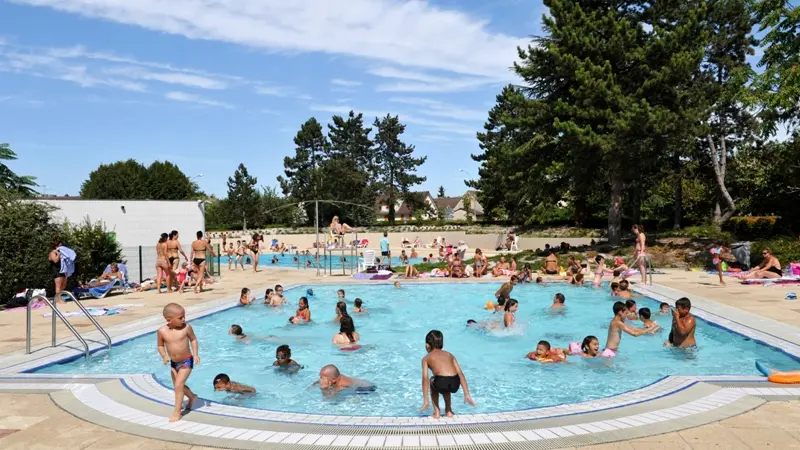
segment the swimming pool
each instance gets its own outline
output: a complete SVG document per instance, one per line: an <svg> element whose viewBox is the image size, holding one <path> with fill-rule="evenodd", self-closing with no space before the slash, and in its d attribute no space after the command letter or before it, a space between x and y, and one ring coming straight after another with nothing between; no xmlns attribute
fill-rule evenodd
<svg viewBox="0 0 800 450"><path fill-rule="evenodd" d="M606 291L555 284L546 286L525 285L516 287L512 296L520 301L517 329L485 334L464 326L467 319L494 320L502 319L483 308L499 285L479 283L406 284L397 290L390 285L300 286L286 292L293 305L275 310L259 304L244 308L234 308L191 322L199 339L202 364L196 367L187 383L202 397L217 401L270 410L336 415L415 416L422 403L420 359L425 355L424 338L430 329L440 329L445 335L445 348L456 356L467 377L477 408L463 405L461 392L455 396L454 411L482 413L518 410L606 397L642 387L668 375L757 375L752 362L758 358L779 369L796 368L796 361L783 352L699 320L696 335L699 346L695 352L662 347L668 332L636 338L624 335L618 356L611 360L583 361L573 357L567 364L543 365L523 358L543 338L559 348L592 334L604 344L613 301ZM151 333L115 347L110 354L97 354L65 364L46 367L38 373L151 373L170 387L170 376L155 350L155 336ZM337 288L345 288L350 309L355 296L363 299L369 311L365 314L352 314L365 347L355 352L343 352L330 343L339 327L332 322ZM379 387L375 393L327 398L310 385L318 378L318 371L325 364L336 364L344 374L370 380ZM229 374L232 379L258 388L258 396L244 399L213 392L212 380L220 371ZM307 367L293 376L277 372L271 367L277 344L290 344L294 359ZM294 313L296 300L311 286L316 294L310 301L313 323L305 326L289 326L286 319ZM230 324L239 324L254 340L248 345L227 335ZM565 293L567 309L555 314L548 309L556 292ZM658 311L658 302L641 297L638 304ZM655 316L655 320L665 327L671 325L669 316Z"/></svg>
<svg viewBox="0 0 800 450"><path fill-rule="evenodd" d="M314 255L307 256L302 254L296 255L293 253L286 253L283 257L278 253L267 253L259 255L259 267L268 267L297 268L299 263L294 261L294 257L298 257L300 268L306 267L307 260L314 268ZM343 263L340 255L334 254L332 265L332 269L342 269ZM352 259L346 250L347 268L352 264L358 265L360 261L360 255ZM229 258L223 255L220 259L220 265L225 268L229 263ZM402 266L400 259L396 256L392 258L391 266ZM422 258L410 258L409 261L413 264L417 264L422 262ZM327 268L328 265L327 260L321 253L320 257ZM245 256L245 263L249 265L250 263L249 259ZM273 258L277 258L277 262L273 264L272 262Z"/></svg>

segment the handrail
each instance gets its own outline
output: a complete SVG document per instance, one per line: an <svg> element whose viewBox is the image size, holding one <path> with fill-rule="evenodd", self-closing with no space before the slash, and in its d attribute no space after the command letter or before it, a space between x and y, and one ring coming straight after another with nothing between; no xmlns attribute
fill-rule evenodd
<svg viewBox="0 0 800 450"><path fill-rule="evenodd" d="M27 325L26 348L26 354L31 354L31 306L34 300L41 299L49 306L53 312L52 346L55 347L56 340L55 336L55 317L58 316L61 320L73 334L81 343L84 347L85 357L88 358L89 354L89 348L87 343L54 304L57 297L54 297L54 301L52 302L46 297L42 295L38 295L32 297L27 304Z"/></svg>
<svg viewBox="0 0 800 450"><path fill-rule="evenodd" d="M112 341L110 337L106 332L94 318L90 313L75 296L71 292L67 291L62 291L57 294L56 298L60 298L60 296L65 294L72 299L72 300L81 310L86 316L95 326L100 333L106 338L109 351L111 350L112 346Z"/></svg>

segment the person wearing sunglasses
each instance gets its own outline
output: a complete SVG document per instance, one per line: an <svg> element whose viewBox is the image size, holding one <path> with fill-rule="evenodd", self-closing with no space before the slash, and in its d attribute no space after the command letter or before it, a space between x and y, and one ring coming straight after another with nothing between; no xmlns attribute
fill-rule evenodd
<svg viewBox="0 0 800 450"><path fill-rule="evenodd" d="M291 359L291 350L289 346L284 344L277 347L276 352L276 360L272 365L283 371L289 371L294 372L303 368L303 366L299 365L295 360Z"/></svg>
<svg viewBox="0 0 800 450"><path fill-rule="evenodd" d="M763 260L757 267L746 273L743 277L743 279L772 279L781 278L783 275L781 265L778 259L774 256L769 248L764 248L762 251Z"/></svg>

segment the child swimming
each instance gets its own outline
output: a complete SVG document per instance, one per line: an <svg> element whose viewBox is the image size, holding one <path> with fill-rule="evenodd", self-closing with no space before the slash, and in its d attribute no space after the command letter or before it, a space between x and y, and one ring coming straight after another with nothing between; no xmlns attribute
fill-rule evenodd
<svg viewBox="0 0 800 450"><path fill-rule="evenodd" d="M614 316L611 321L608 328L608 333L606 347L601 355L610 357L615 355L618 351L622 336L623 331L632 336L637 337L647 333L653 334L653 331L646 328L637 328L627 325L624 320L627 314L627 309L624 303L618 301L613 304L613 310Z"/></svg>
<svg viewBox="0 0 800 450"><path fill-rule="evenodd" d="M400 288L401 286L399 281L395 281L393 284L394 287L396 288Z"/></svg>
<svg viewBox="0 0 800 450"><path fill-rule="evenodd" d="M553 299L553 303L551 307L551 309L560 309L564 307L565 300L565 296L561 293L556 293Z"/></svg>
<svg viewBox="0 0 800 450"><path fill-rule="evenodd" d="M336 317L332 320L335 322L340 322L343 317L348 316L347 308L346 305L345 301L341 300L339 301L338 301L335 307Z"/></svg>
<svg viewBox="0 0 800 450"><path fill-rule="evenodd" d="M289 346L284 344L277 347L276 352L276 360L272 365L282 370L298 370L302 368L295 360L291 359L291 350Z"/></svg>
<svg viewBox="0 0 800 450"><path fill-rule="evenodd" d="M655 331L659 331L660 327L655 321L651 320L651 313L650 309L645 307L646 308L641 308L638 312L639 319L642 321L645 328Z"/></svg>
<svg viewBox="0 0 800 450"><path fill-rule="evenodd" d="M637 305L635 301L631 299L630 299L625 302L626 309L629 311L626 318L629 320L638 320L639 316L637 312Z"/></svg>
<svg viewBox="0 0 800 450"><path fill-rule="evenodd" d="M351 316L346 315L341 318L340 325L340 332L333 336L333 343L339 345L356 344L360 337L358 333L355 329L354 322Z"/></svg>
<svg viewBox="0 0 800 450"><path fill-rule="evenodd" d="M250 304L255 300L251 297L249 288L243 288L241 291L239 302L241 306L246 306Z"/></svg>
<svg viewBox="0 0 800 450"><path fill-rule="evenodd" d="M518 308L518 301L514 299L510 299L505 303L504 326L506 327L510 327L514 325L515 321L515 313Z"/></svg>
<svg viewBox="0 0 800 450"><path fill-rule="evenodd" d="M551 349L551 344L547 341L543 340L538 343L535 351L527 353L526 358L543 363L548 363L565 362L567 358L564 351L561 349Z"/></svg>
<svg viewBox="0 0 800 450"><path fill-rule="evenodd" d="M311 315L307 298L305 297L301 297L298 302L298 308L296 312L296 315L290 318L288 322L295 324L303 323L307 323L311 322Z"/></svg>
<svg viewBox="0 0 800 450"><path fill-rule="evenodd" d="M470 394L466 378L461 369L455 357L450 353L443 350L443 334L437 330L431 330L425 337L427 354L422 360L422 391L424 403L420 409L420 413L429 408L430 404L428 398L430 389L430 398L433 404L433 412L432 417L437 419L441 417L439 402L439 395L442 394L445 404L445 412L447 417L453 417L454 413L451 404L451 394L457 393L459 386L463 388L465 403L475 406ZM429 371L433 373L433 377L429 379Z"/></svg>
<svg viewBox="0 0 800 450"><path fill-rule="evenodd" d="M585 337L582 342L579 349L575 348L571 343L570 350L571 354L580 356L584 358L595 358L601 356L599 348L599 341L596 336L591 335Z"/></svg>
<svg viewBox="0 0 800 450"><path fill-rule="evenodd" d="M669 315L670 313L670 307L668 303L662 302L659 307L659 314L662 315Z"/></svg>
<svg viewBox="0 0 800 450"><path fill-rule="evenodd" d="M243 328L239 325L235 324L230 327L228 334L233 336L238 340L247 340L247 336L243 332Z"/></svg>
<svg viewBox="0 0 800 450"><path fill-rule="evenodd" d="M571 277L570 284L572 285L579 286L583 286L584 284L584 276L582 273L578 273Z"/></svg>
<svg viewBox="0 0 800 450"><path fill-rule="evenodd" d="M345 299L345 292L343 289L339 289L337 292L337 295L338 299L343 300Z"/></svg>
<svg viewBox="0 0 800 450"><path fill-rule="evenodd" d="M256 393L256 389L252 387L232 381L227 374L221 373L214 378L213 382L214 390L217 391L222 391L234 393L247 393L254 394Z"/></svg>
<svg viewBox="0 0 800 450"><path fill-rule="evenodd" d="M358 298L355 298L354 303L354 312L357 313L363 313L367 312L367 309L363 307L363 303L362 299Z"/></svg>
<svg viewBox="0 0 800 450"><path fill-rule="evenodd" d="M611 292L611 296L614 297L618 297L619 295L619 283L617 282L613 282L610 284Z"/></svg>
<svg viewBox="0 0 800 450"><path fill-rule="evenodd" d="M283 304L288 304L288 300L283 296L283 287L279 284L275 286L275 290L270 301L270 306L279 306Z"/></svg>
<svg viewBox="0 0 800 450"><path fill-rule="evenodd" d="M628 290L629 286L629 282L626 280L621 280L619 283L619 287L618 296L623 299L629 299L633 296L632 295L631 291Z"/></svg>
<svg viewBox="0 0 800 450"><path fill-rule="evenodd" d="M262 304L270 305L272 296L273 296L273 289L269 288L267 288L265 294L264 300L263 300Z"/></svg>

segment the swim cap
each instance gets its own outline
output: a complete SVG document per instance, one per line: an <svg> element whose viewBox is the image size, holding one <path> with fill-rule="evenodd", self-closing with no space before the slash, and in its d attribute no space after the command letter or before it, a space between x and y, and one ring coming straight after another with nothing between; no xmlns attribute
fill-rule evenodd
<svg viewBox="0 0 800 450"><path fill-rule="evenodd" d="M308 289L306 292L306 295L310 297L313 296L314 296L313 290L312 289Z"/></svg>

